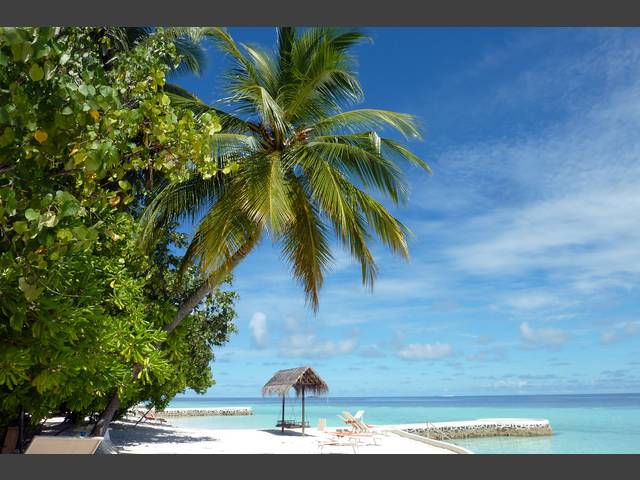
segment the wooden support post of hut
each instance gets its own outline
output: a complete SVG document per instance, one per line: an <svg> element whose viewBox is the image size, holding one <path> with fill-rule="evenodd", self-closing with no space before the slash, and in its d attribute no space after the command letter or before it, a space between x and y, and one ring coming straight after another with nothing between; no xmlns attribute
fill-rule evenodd
<svg viewBox="0 0 640 480"><path fill-rule="evenodd" d="M302 428L302 434L305 434L305 426L309 425L305 420L305 392L310 392L316 395L322 395L328 393L328 386L312 368L308 367L300 367L298 368L288 369L277 371L270 380L266 383L262 389L263 396L270 395L277 395L282 397L282 417L280 422L276 426L281 428L283 433L285 428ZM302 421L299 423L292 420L285 420L285 398L291 388L295 390L296 396L301 397L302 407Z"/></svg>

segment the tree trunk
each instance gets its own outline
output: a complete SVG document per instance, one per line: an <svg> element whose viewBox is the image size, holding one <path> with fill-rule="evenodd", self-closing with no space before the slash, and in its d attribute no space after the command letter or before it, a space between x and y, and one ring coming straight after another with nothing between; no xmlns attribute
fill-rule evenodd
<svg viewBox="0 0 640 480"><path fill-rule="evenodd" d="M117 392L111 399L107 407L103 412L91 431L90 436L98 436L103 437L105 434L109 425L113 419L113 418L119 409L121 404L119 396Z"/></svg>
<svg viewBox="0 0 640 480"><path fill-rule="evenodd" d="M258 242L260 236L256 234L255 238L250 240L231 256L220 269L213 274L190 296L185 300L178 310L171 323L163 329L170 335L191 312L219 283L227 273L231 272L248 254ZM111 399L107 407L103 412L92 430L90 436L104 436L110 423L121 406L121 402L117 391ZM133 371L132 381L137 382L137 375L141 369L141 365L134 365Z"/></svg>
<svg viewBox="0 0 640 480"><path fill-rule="evenodd" d="M121 402L117 391L112 397L107 407L103 412L91 431L90 436L104 436L109 426L115 415L121 407ZM132 370L132 381L137 381L137 376L143 367L137 363Z"/></svg>
<svg viewBox="0 0 640 480"><path fill-rule="evenodd" d="M204 299L217 285L212 285L210 280L207 280L189 297L183 303L178 310L171 323L163 329L169 334L186 318L197 305L201 303Z"/></svg>
<svg viewBox="0 0 640 480"><path fill-rule="evenodd" d="M206 296L216 285L211 285L210 280L207 280L189 297L185 301L180 307L171 323L163 329L170 334L191 312ZM109 425L120 407L121 402L117 391L112 397L107 407L103 412L91 432L90 436L104 436ZM137 382L137 374L141 371L141 366L136 365L133 370L133 382Z"/></svg>

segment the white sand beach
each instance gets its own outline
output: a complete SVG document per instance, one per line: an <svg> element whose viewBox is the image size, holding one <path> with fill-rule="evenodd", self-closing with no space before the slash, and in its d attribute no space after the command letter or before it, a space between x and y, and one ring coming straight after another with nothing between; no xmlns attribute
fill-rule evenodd
<svg viewBox="0 0 640 480"><path fill-rule="evenodd" d="M165 425L142 423L134 427L132 423L122 421L113 423L109 434L114 453L137 454L255 454L354 454L451 454L456 452L440 447L403 437L388 431L376 437L377 446L372 443L370 438L362 438L356 447L356 451L349 445L325 445L321 449L318 442L329 438L327 434L312 428L306 430L306 435L302 436L299 431L286 430L283 434L279 429L253 430L247 429L227 430L223 429L213 430L188 429Z"/></svg>

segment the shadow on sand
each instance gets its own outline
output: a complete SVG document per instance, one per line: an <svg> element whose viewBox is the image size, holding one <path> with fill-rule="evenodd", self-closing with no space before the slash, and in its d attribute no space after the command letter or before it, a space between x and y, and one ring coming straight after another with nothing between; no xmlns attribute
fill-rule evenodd
<svg viewBox="0 0 640 480"><path fill-rule="evenodd" d="M110 430L110 437L112 441L118 448L137 445L143 443L188 443L208 441L219 441L219 439L211 436L203 435L192 436L186 432L181 432L177 435L173 430L143 425L142 423L135 427L131 425L114 425Z"/></svg>
<svg viewBox="0 0 640 480"><path fill-rule="evenodd" d="M261 431L274 435L281 436L292 436L301 437L303 432L286 429L283 431L279 429L261 429ZM306 430L304 437L315 437L316 435Z"/></svg>

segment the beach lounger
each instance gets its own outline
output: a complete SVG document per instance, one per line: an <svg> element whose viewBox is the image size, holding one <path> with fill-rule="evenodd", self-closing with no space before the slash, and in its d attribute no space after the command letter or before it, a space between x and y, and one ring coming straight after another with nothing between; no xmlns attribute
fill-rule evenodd
<svg viewBox="0 0 640 480"><path fill-rule="evenodd" d="M140 409L136 412L139 417L141 418L138 420L138 424L140 421L153 421L157 423L166 423L166 419L156 416L155 412L151 410L145 411Z"/></svg>
<svg viewBox="0 0 640 480"><path fill-rule="evenodd" d="M24 454L94 454L103 439L102 437L71 437L49 436L34 436L31 442L27 448Z"/></svg>
<svg viewBox="0 0 640 480"><path fill-rule="evenodd" d="M336 431L355 431L355 427L347 418L342 415L338 414L337 417L341 419L349 428L348 430L344 429L339 429Z"/></svg>
<svg viewBox="0 0 640 480"><path fill-rule="evenodd" d="M318 446L320 450L320 453L322 453L324 446L350 446L355 454L357 453L357 446L359 441L357 437L350 432L324 432L328 435L325 438L318 441ZM321 431L324 431L324 426ZM320 431L320 424L319 429Z"/></svg>
<svg viewBox="0 0 640 480"><path fill-rule="evenodd" d="M375 430L373 425L366 424L353 416L348 412L343 412L344 417L346 418L349 423L353 426L355 435L371 437L373 441L373 443L377 445L377 437L383 434L382 432Z"/></svg>
<svg viewBox="0 0 640 480"><path fill-rule="evenodd" d="M338 415L339 419L340 418L355 431L361 430L357 422L363 423L362 418L364 414L364 410L359 410L355 415L351 415L350 412L344 411L343 410L342 415ZM373 425L366 425L372 428L375 426Z"/></svg>
<svg viewBox="0 0 640 480"><path fill-rule="evenodd" d="M362 417L365 412L361 410L356 413L356 415L352 415L348 412L344 412L342 417L346 423L354 427L354 430L358 431L367 432L373 431L375 429L375 425L367 424L363 421Z"/></svg>

